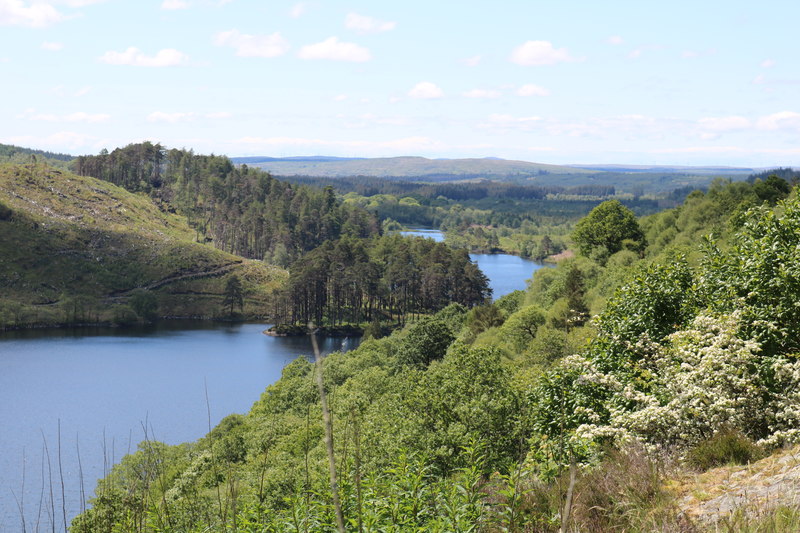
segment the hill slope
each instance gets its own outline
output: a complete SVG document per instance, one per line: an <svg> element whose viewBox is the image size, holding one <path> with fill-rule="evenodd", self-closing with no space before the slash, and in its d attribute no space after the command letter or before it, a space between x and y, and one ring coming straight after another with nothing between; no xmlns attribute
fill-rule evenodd
<svg viewBox="0 0 800 533"><path fill-rule="evenodd" d="M220 304L227 277L234 274L242 279L248 298L245 313L264 314L268 293L287 276L284 271L246 260L194 241L195 233L182 217L160 211L148 197L130 193L107 182L79 176L43 165L6 165L0 165L0 326L29 324L107 321L119 316L131 318L131 309L126 306L134 289L144 289L155 295L160 316L210 316L223 313Z"/></svg>

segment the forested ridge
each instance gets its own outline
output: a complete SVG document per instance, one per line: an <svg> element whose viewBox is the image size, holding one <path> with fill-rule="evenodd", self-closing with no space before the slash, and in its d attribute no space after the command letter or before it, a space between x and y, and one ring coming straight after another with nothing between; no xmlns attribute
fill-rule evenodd
<svg viewBox="0 0 800 533"><path fill-rule="evenodd" d="M683 531L796 530L800 516L795 508L760 508L760 515L730 514L724 523L706 523L684 512L666 480L672 471L696 472L731 461L747 462L800 439L800 365L796 333L800 327L800 200L785 179L777 177L743 182L716 182L708 191L691 193L682 206L636 220L625 206L611 201L591 211L572 235L580 254L551 269L538 270L528 289L470 309L456 303L412 322L388 337L365 341L357 350L330 355L318 366L300 358L289 364L246 415L230 415L200 441L173 447L146 440L99 482L91 508L72 522L74 531L336 531L339 512L348 531ZM315 379L320 372L333 422L332 449L325 446L322 403ZM332 457L339 480L334 493L329 462ZM337 255L335 246L316 253Z"/></svg>
<svg viewBox="0 0 800 533"><path fill-rule="evenodd" d="M332 189L319 189L294 185L272 178L267 172L245 166L237 167L225 156L197 155L190 150L166 149L159 144L146 142L102 152L96 156L79 156L72 164L77 173L111 182L133 192L146 192L165 209L178 212L186 217L201 239L210 239L217 248L248 258L265 259L283 266L327 240L334 240L343 235L367 237L378 233L377 219L366 211L337 201Z"/></svg>

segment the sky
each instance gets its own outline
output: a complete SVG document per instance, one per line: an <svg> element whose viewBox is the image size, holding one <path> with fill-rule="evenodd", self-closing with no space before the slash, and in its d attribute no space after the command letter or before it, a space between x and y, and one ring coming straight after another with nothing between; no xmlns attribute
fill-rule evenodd
<svg viewBox="0 0 800 533"><path fill-rule="evenodd" d="M726 165L759 167L800 165L800 40L797 36L800 2L793 0L740 1L495 0L309 1L243 0L0 0L0 143L75 154L91 154L145 140L202 153L279 157L311 155L370 157L413 155L435 158L496 157L554 164Z"/></svg>

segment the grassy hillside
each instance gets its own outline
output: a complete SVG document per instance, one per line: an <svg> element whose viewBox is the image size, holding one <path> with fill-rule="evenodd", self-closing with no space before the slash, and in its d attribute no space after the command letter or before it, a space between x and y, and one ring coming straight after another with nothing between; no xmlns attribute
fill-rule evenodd
<svg viewBox="0 0 800 533"><path fill-rule="evenodd" d="M220 301L228 278L235 274L242 280L246 297L245 314L264 314L270 290L280 285L286 274L283 270L246 260L194 241L196 236L183 217L160 211L147 196L130 193L107 182L80 176L44 165L0 164L0 326L119 320L128 321L136 318L137 299L152 303L152 296L142 296L142 291L155 296L156 306L154 313L160 316L211 316L224 314Z"/></svg>

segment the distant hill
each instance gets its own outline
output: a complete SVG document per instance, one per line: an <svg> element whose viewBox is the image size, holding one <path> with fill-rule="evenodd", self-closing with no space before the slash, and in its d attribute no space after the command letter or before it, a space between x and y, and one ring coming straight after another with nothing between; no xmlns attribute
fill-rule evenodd
<svg viewBox="0 0 800 533"><path fill-rule="evenodd" d="M619 193L637 195L648 194L662 196L676 190L706 188L717 176L741 181L759 169L746 167L704 166L706 167L602 164L562 166L495 158L449 159L429 159L420 157L366 158L343 158L318 156L278 158L260 156L231 158L233 162L267 170L273 175L287 180L304 179L310 184L314 178L334 180L367 177L391 180L425 182L450 182L487 180L546 187L610 186Z"/></svg>
<svg viewBox="0 0 800 533"><path fill-rule="evenodd" d="M314 156L308 157L274 158L264 157L247 157L231 158L234 163L258 167L280 176L302 175L328 177L362 176L443 179L447 180L482 178L506 180L510 179L519 180L550 174L592 174L591 170L521 161L492 158L450 159L430 159L422 157L360 158L339 158Z"/></svg>
<svg viewBox="0 0 800 533"><path fill-rule="evenodd" d="M21 147L12 145L0 144L0 162L31 163L31 156L35 156L39 160L61 168L65 168L67 163L75 158L73 155L52 152Z"/></svg>
<svg viewBox="0 0 800 533"><path fill-rule="evenodd" d="M227 279L234 273L241 279L248 298L244 312L264 312L270 290L280 285L286 276L286 271L255 261L249 261L195 241L196 232L187 225L185 218L160 210L148 196L132 193L105 181L80 176L41 164L0 164L0 326L89 322L137 319L130 306L138 288L156 297L158 316L210 317L222 313L221 301Z"/></svg>
<svg viewBox="0 0 800 533"><path fill-rule="evenodd" d="M694 174L698 175L707 174L723 174L727 175L736 174L751 174L763 170L762 168L746 167L712 166L680 166L658 165L632 165L610 164L596 164L592 165L582 164L576 164L569 167L604 172L647 173L671 173Z"/></svg>

